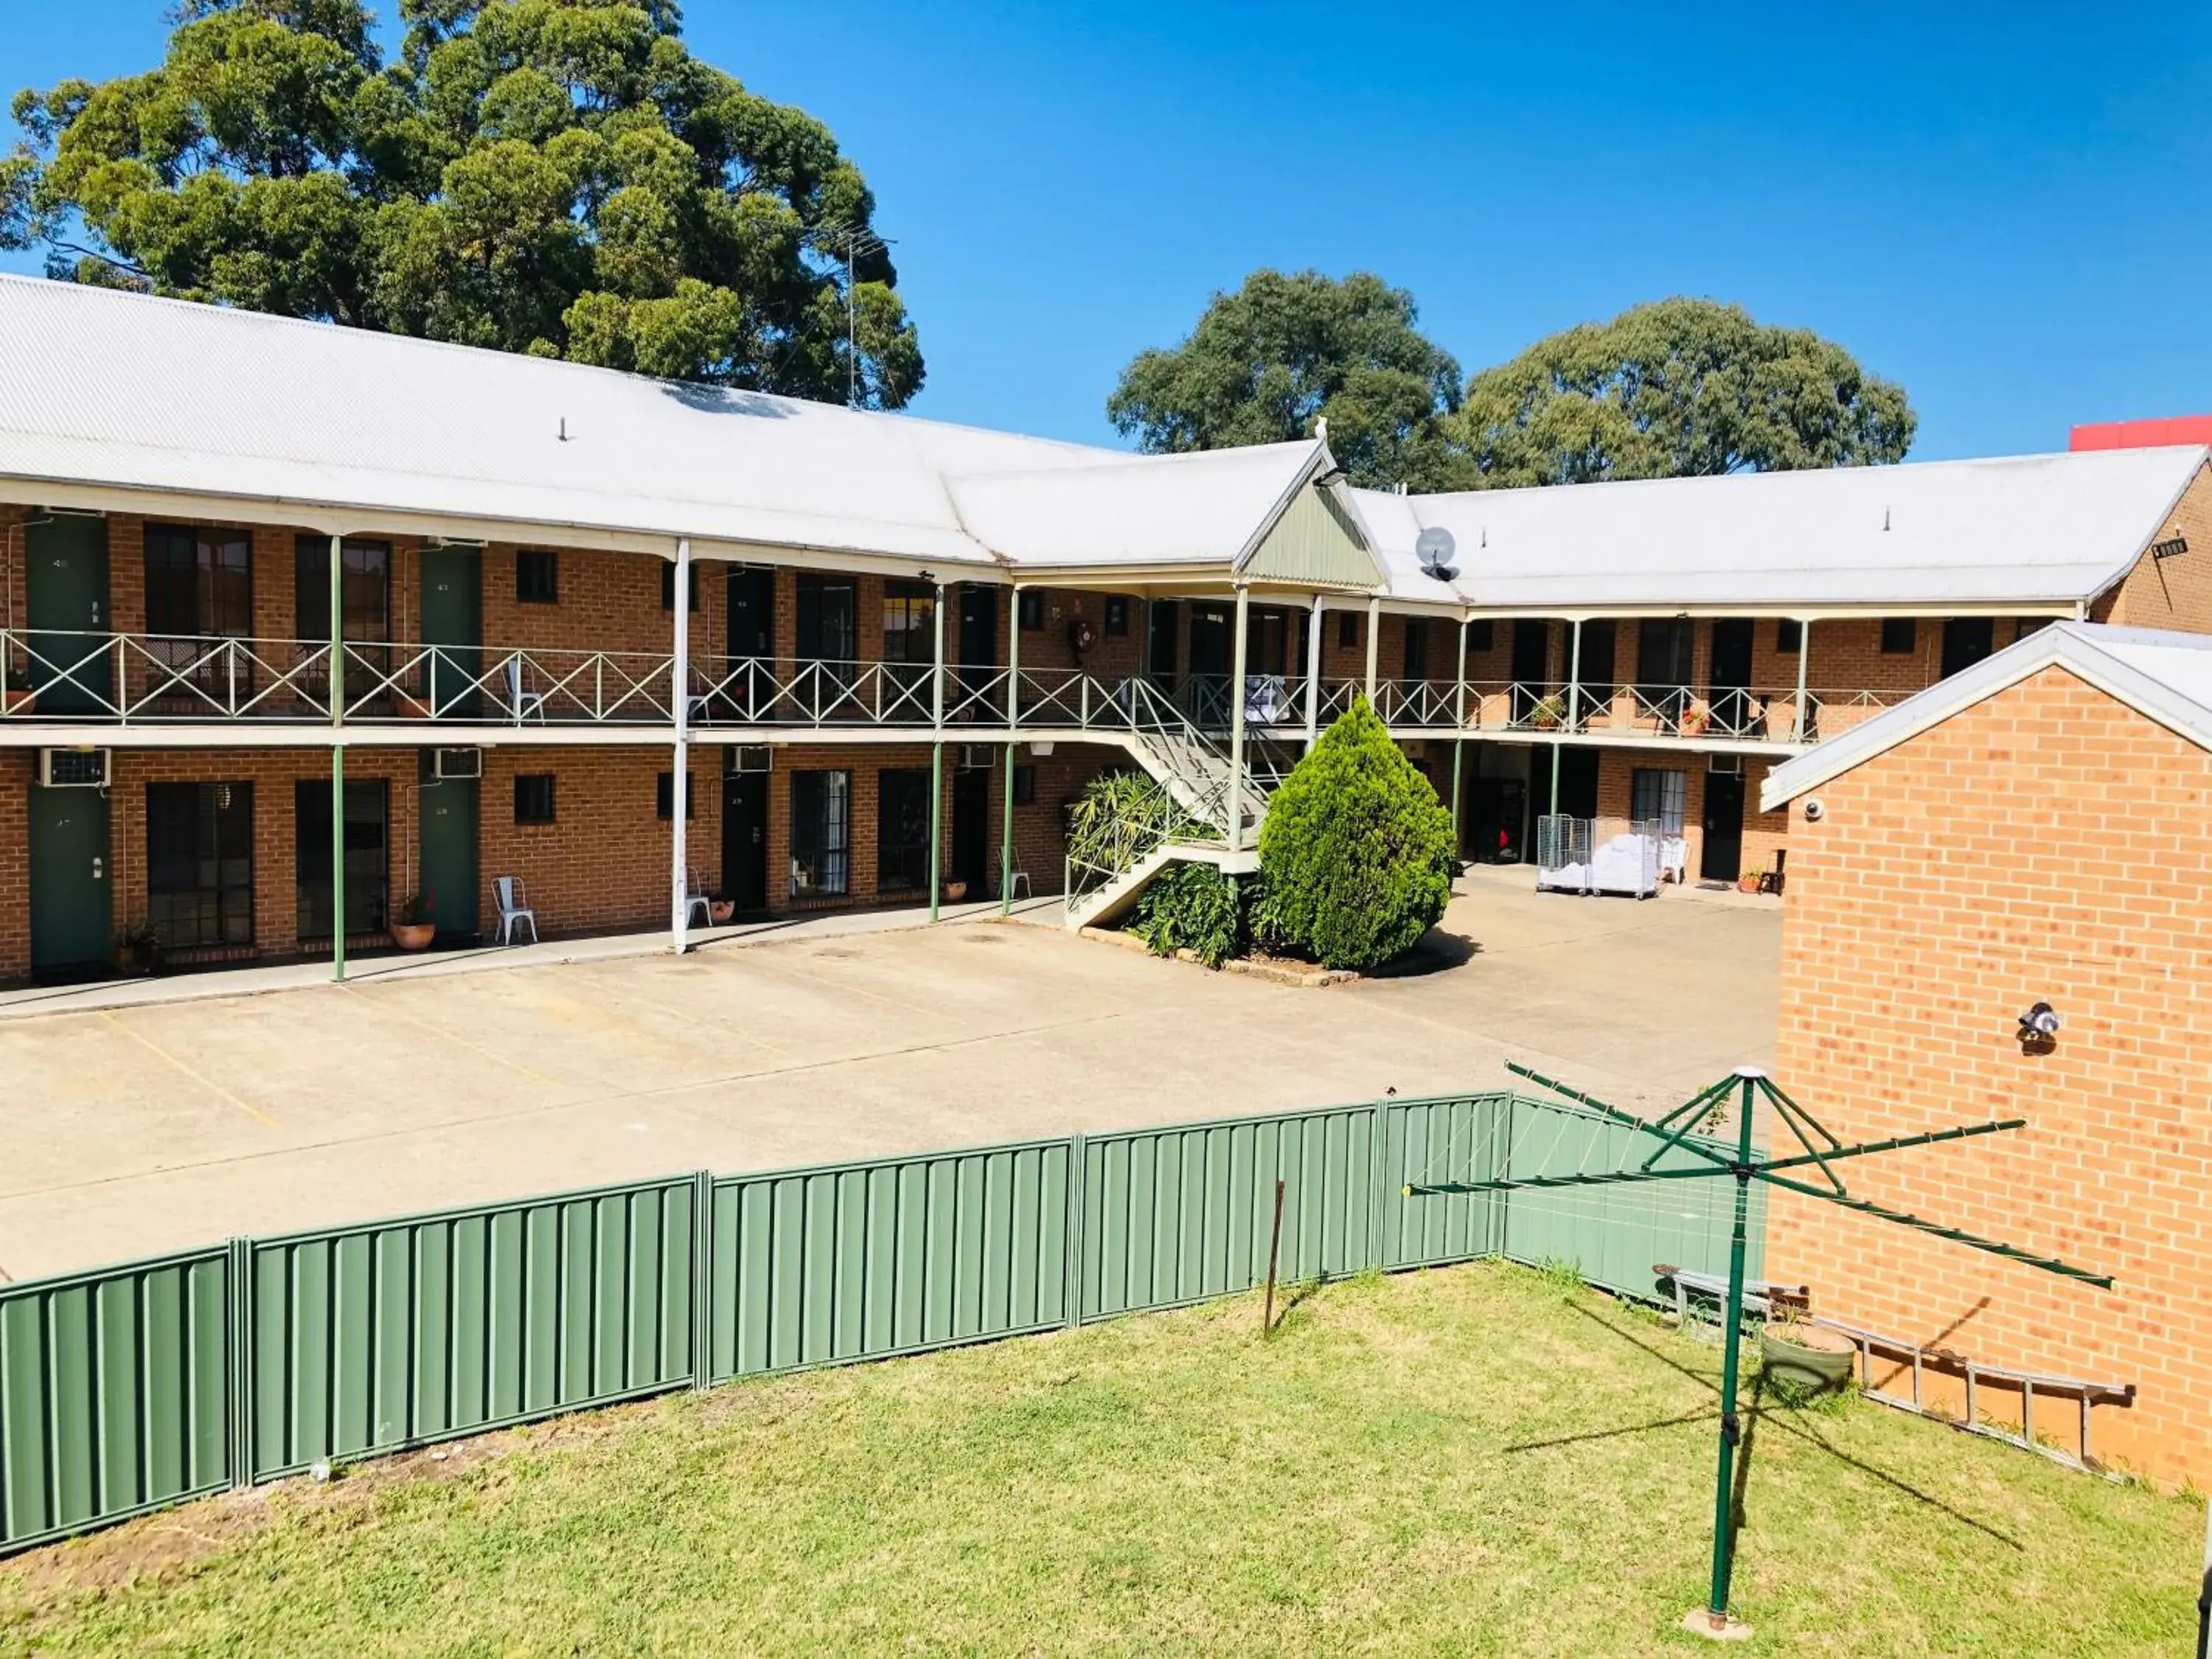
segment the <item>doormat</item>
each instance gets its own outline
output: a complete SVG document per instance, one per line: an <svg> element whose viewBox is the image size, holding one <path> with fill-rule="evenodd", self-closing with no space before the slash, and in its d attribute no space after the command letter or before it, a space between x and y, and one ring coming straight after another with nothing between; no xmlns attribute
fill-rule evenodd
<svg viewBox="0 0 2212 1659"><path fill-rule="evenodd" d="M1715 891L1729 891L1734 890L1734 884L1717 880L1700 880L1696 884L1700 890Z"/></svg>

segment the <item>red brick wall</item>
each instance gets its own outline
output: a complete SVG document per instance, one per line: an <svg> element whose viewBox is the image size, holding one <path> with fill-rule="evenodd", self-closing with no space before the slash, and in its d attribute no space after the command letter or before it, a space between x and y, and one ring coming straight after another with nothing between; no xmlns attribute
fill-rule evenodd
<svg viewBox="0 0 2212 1659"><path fill-rule="evenodd" d="M1889 1334L1943 1345L1990 1363L2139 1385L2135 1408L2097 1412L2098 1448L2166 1480L2212 1478L2212 1133L2201 1036L2212 1027L2212 757L2053 667L1818 788L1820 822L1796 814L1780 982L1778 1079L1848 1142L2021 1115L2025 1132L1865 1159L1850 1181L1867 1197L2115 1275L2117 1290L2105 1293L1812 1201L1774 1194L1769 1273L1811 1284L1817 1309ZM2016 1018L2037 1000L2050 1000L2065 1022L2051 1054L2022 1053ZM2064 1436L2070 1408L2039 1413L2039 1427Z"/></svg>
<svg viewBox="0 0 2212 1659"><path fill-rule="evenodd" d="M657 817L657 776L672 769L672 750L665 746L507 745L486 750L479 793L479 912L488 929L496 915L489 896L495 878L520 877L542 933L618 930L665 921L671 906L671 824ZM691 810L686 834L686 864L702 872L711 890L720 882L720 747L697 744L690 753ZM551 773L555 779L555 822L550 825L516 823L514 780L519 774Z"/></svg>

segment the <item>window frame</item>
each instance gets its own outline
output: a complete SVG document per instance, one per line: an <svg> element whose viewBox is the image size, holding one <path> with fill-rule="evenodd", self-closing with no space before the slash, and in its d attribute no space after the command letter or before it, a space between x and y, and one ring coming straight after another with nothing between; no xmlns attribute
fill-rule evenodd
<svg viewBox="0 0 2212 1659"><path fill-rule="evenodd" d="M1103 631L1106 637L1127 637L1130 630L1130 601L1127 595L1106 595L1104 600Z"/></svg>
<svg viewBox="0 0 2212 1659"><path fill-rule="evenodd" d="M927 769L887 767L878 770L877 889L880 892L925 891L927 885L929 787L931 775ZM899 817L918 811L918 821L900 825Z"/></svg>
<svg viewBox="0 0 2212 1659"><path fill-rule="evenodd" d="M1678 838L1686 832L1688 773L1685 769L1655 767L1632 767L1631 778L1630 817L1632 823L1656 817L1661 822L1662 835ZM1648 790L1658 796L1656 803L1642 801ZM1655 811L1638 811L1640 804L1655 805ZM1671 795L1676 798L1671 802L1667 798Z"/></svg>
<svg viewBox="0 0 2212 1659"><path fill-rule="evenodd" d="M665 823L672 821L673 770L665 770L656 773L655 796L655 816L659 822ZM696 819L699 795L698 775L696 770L686 768L686 822Z"/></svg>
<svg viewBox="0 0 2212 1659"><path fill-rule="evenodd" d="M514 778L514 823L518 826L535 826L552 824L557 822L557 775L552 772L516 773ZM526 793L535 793L542 783L544 796L544 808L542 816L536 811L536 801L526 802Z"/></svg>
<svg viewBox="0 0 2212 1659"><path fill-rule="evenodd" d="M852 772L840 769L822 769L791 772L788 896L793 901L840 900L851 896ZM811 879L801 881L801 860L810 858L816 869ZM817 793L818 797L802 815L802 793ZM801 835L802 823L807 823L807 833Z"/></svg>
<svg viewBox="0 0 2212 1659"><path fill-rule="evenodd" d="M517 550L515 570L515 600L518 605L556 605L559 602L559 557L557 550L523 549ZM526 573L542 573L542 582L532 580Z"/></svg>
<svg viewBox="0 0 2212 1659"><path fill-rule="evenodd" d="M143 532L145 627L149 635L179 640L210 640L252 637L254 626L252 541L250 532L228 527L148 523ZM189 619L188 628L171 625Z"/></svg>
<svg viewBox="0 0 2212 1659"><path fill-rule="evenodd" d="M393 852L392 789L386 779L369 778L346 781L341 804L348 830L344 870L331 869L330 879L333 890L342 880L345 890L348 939L384 933L391 922L392 856ZM331 940L332 933L312 930L309 921L316 884L308 877L310 849L317 860L328 860L331 853L329 820L330 785L318 778L295 780L294 833L296 937L302 942ZM357 855L373 849L354 847L350 827L374 821L380 826L380 842L374 850L379 860L374 867L356 872ZM321 814L319 834L309 827L303 806L312 800ZM334 893L325 891L317 925L330 915ZM380 810L375 815L355 811L357 802L375 801Z"/></svg>
<svg viewBox="0 0 2212 1659"><path fill-rule="evenodd" d="M1036 801L1036 767L1034 763L1018 763L1014 769L1012 798L1013 805L1018 807L1034 805Z"/></svg>
<svg viewBox="0 0 2212 1659"><path fill-rule="evenodd" d="M1360 627L1363 619L1360 612L1345 608L1337 611L1337 647L1340 649L1352 649L1358 647L1361 642Z"/></svg>
<svg viewBox="0 0 2212 1659"><path fill-rule="evenodd" d="M1017 606L1018 628L1024 632L1041 632L1045 625L1044 594L1041 589L1030 588L1019 591Z"/></svg>
<svg viewBox="0 0 2212 1659"><path fill-rule="evenodd" d="M932 584L901 580L888 580L884 584L881 607L883 662L909 667L930 668L934 665L937 592Z"/></svg>
<svg viewBox="0 0 2212 1659"><path fill-rule="evenodd" d="M1777 618L1775 641L1775 649L1778 655L1795 656L1799 654L1802 647L1803 624L1798 618Z"/></svg>
<svg viewBox="0 0 2212 1659"><path fill-rule="evenodd" d="M149 921L167 949L190 951L251 946L256 941L254 793L252 781L148 783L145 795ZM157 849L155 836L177 823L179 807L189 811L192 820L191 883L172 882L169 878L181 860L174 851ZM191 939L181 936L175 924L186 898L193 908ZM242 864L243 873L225 878L225 866Z"/></svg>

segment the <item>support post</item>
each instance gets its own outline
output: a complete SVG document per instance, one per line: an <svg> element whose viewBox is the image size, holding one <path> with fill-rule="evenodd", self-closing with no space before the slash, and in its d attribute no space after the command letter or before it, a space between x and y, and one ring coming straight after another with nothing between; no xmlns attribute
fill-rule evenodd
<svg viewBox="0 0 2212 1659"><path fill-rule="evenodd" d="M331 779L331 904L334 982L343 983L345 978L344 828L345 748L341 739L333 743ZM331 726L343 729L344 719L343 606L343 537L335 533L330 538L329 559L330 663L329 678Z"/></svg>
<svg viewBox="0 0 2212 1659"><path fill-rule="evenodd" d="M1466 665L1469 619L1463 615L1457 630L1455 677L1453 761L1450 808L1455 859L1463 852L1462 836L1462 772L1466 696Z"/></svg>
<svg viewBox="0 0 2212 1659"><path fill-rule="evenodd" d="M1011 885L1013 871L1013 820L1017 744L1014 737L1018 714L1019 587L1012 589L1008 615L1008 678L1006 703L1008 732L1004 757L1000 889L1002 917L1011 914Z"/></svg>
<svg viewBox="0 0 2212 1659"><path fill-rule="evenodd" d="M1726 1631L1733 1561L1732 1507L1735 1452L1742 1437L1736 1409L1746 1260L1748 1197L1753 1155L1753 1076L1747 1072L1740 1073L1737 1159L1731 1171L1735 1182L1721 1390L1721 1421L1714 1507L1714 1542L1710 1595L1705 1613L1711 1632Z"/></svg>
<svg viewBox="0 0 2212 1659"><path fill-rule="evenodd" d="M933 922L939 919L941 892L941 837L943 804L942 787L943 775L945 688L945 583L936 580L933 608L933 641L932 691L933 744L929 855L929 920Z"/></svg>
<svg viewBox="0 0 2212 1659"><path fill-rule="evenodd" d="M1579 678L1580 655L1583 631L1583 618L1577 617L1572 621L1567 695L1565 729L1571 732L1580 730L1580 697Z"/></svg>
<svg viewBox="0 0 2212 1659"><path fill-rule="evenodd" d="M1365 696L1371 708L1374 704L1376 691L1379 641L1379 596L1370 596L1368 608L1365 649L1364 678Z"/></svg>
<svg viewBox="0 0 2212 1659"><path fill-rule="evenodd" d="M1237 586L1234 618L1233 662L1231 692L1231 764L1224 830L1231 852L1243 849L1243 801L1246 703L1247 624L1249 608L1249 586L1241 582Z"/></svg>
<svg viewBox="0 0 2212 1659"><path fill-rule="evenodd" d="M1798 621L1799 630L1796 708L1793 726L1793 741L1803 743L1809 727L1808 705L1808 665L1809 659L1809 619L1801 617Z"/></svg>
<svg viewBox="0 0 2212 1659"><path fill-rule="evenodd" d="M672 951L679 956L686 952L689 907L688 817L689 606L691 564L690 538L681 537L677 543L672 590L673 635L671 689L673 735L671 794L672 902L671 923Z"/></svg>
<svg viewBox="0 0 2212 1659"><path fill-rule="evenodd" d="M1304 748L1310 752L1317 740L1320 693L1323 653L1323 633L1324 623L1323 596L1317 592L1313 597L1308 632L1304 721Z"/></svg>

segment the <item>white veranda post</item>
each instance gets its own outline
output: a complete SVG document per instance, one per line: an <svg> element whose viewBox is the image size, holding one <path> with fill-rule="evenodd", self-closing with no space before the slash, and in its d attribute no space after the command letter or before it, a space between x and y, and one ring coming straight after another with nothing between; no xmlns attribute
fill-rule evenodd
<svg viewBox="0 0 2212 1659"><path fill-rule="evenodd" d="M1242 849L1246 696L1248 586L1240 582L1236 588L1231 697L1231 759L1224 828L1231 851Z"/></svg>
<svg viewBox="0 0 2212 1659"><path fill-rule="evenodd" d="M1366 622L1364 686L1365 697L1372 708L1376 695L1380 618L1379 597L1372 597L1369 604Z"/></svg>
<svg viewBox="0 0 2212 1659"><path fill-rule="evenodd" d="M678 540L672 581L673 641L670 691L673 731L671 795L672 897L671 921L672 950L680 956L686 951L689 904L687 819L688 811L689 624L691 558L689 538Z"/></svg>
<svg viewBox="0 0 2212 1659"><path fill-rule="evenodd" d="M1793 735L1795 741L1803 742L1809 729L1808 702L1808 665L1809 659L1809 618L1798 618L1797 668Z"/></svg>
<svg viewBox="0 0 2212 1659"><path fill-rule="evenodd" d="M1307 642L1304 723L1304 744L1309 751L1317 740L1323 643L1322 639L1324 616L1322 595L1317 592L1313 596Z"/></svg>

